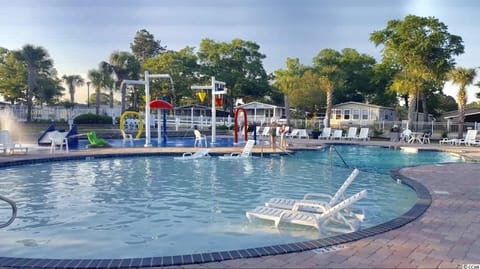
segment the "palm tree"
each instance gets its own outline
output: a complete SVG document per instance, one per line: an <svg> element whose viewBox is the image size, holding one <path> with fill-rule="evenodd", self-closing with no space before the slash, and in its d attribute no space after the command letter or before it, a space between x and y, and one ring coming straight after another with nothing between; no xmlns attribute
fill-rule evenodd
<svg viewBox="0 0 480 269"><path fill-rule="evenodd" d="M139 79L139 75L141 70L141 65L137 58L132 54L128 52L122 52L116 51L111 54L110 58L109 63L103 62L100 64L104 66L108 65L112 68L112 72L115 76L118 83L120 83L126 79L135 80ZM125 110L126 85L122 86L121 93L121 108L122 114Z"/></svg>
<svg viewBox="0 0 480 269"><path fill-rule="evenodd" d="M95 88L96 104L96 115L99 115L100 109L100 93L101 89L103 86L103 74L98 70L93 69L88 71L88 77L91 82L93 87Z"/></svg>
<svg viewBox="0 0 480 269"><path fill-rule="evenodd" d="M14 52L16 58L25 64L27 68L27 75L28 87L26 95L27 103L27 121L30 122L32 118L32 111L34 91L38 88L38 77L41 72L49 72L53 65L53 61L49 57L48 52L42 47L36 47L32 45L27 44L19 51Z"/></svg>
<svg viewBox="0 0 480 269"><path fill-rule="evenodd" d="M77 86L82 86L84 85L84 81L82 77L78 75L64 75L62 78L69 90L70 98L70 102L73 103L74 103L75 88Z"/></svg>
<svg viewBox="0 0 480 269"><path fill-rule="evenodd" d="M476 75L476 70L473 68L465 68L459 67L452 70L448 73L448 77L452 82L452 83L460 86L457 94L457 98L459 115L459 123L458 138L463 138L463 132L465 113L465 106L467 102L467 98L466 87L472 84L474 79Z"/></svg>

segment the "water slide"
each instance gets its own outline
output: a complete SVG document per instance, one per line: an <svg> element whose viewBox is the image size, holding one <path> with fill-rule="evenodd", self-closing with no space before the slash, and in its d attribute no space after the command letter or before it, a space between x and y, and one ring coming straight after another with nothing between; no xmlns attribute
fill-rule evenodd
<svg viewBox="0 0 480 269"><path fill-rule="evenodd" d="M37 141L38 145L45 146L49 146L51 145L51 141L49 137L49 133L56 131L54 124L50 124L48 128L40 134L40 135ZM67 133L66 136L68 139L68 144L69 148L74 148L78 147L78 131L77 126L73 124L71 128ZM56 130L60 132L66 132L63 130Z"/></svg>

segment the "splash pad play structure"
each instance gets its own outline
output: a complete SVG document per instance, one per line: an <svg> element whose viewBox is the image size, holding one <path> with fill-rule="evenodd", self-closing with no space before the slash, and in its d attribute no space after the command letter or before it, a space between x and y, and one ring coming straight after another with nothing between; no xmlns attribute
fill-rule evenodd
<svg viewBox="0 0 480 269"><path fill-rule="evenodd" d="M216 140L216 104L220 102L219 101L221 96L227 93L227 89L225 88L226 84L226 83L221 81L217 81L213 75L211 78L211 85L207 85L201 86L195 85L191 86L192 91L193 90L202 90L200 91L210 90L211 92L212 99L211 114L211 146L215 146Z"/></svg>
<svg viewBox="0 0 480 269"><path fill-rule="evenodd" d="M150 103L150 79L169 79L171 83L173 92L173 80L169 74L151 74L147 71L145 71L145 80L123 80L121 84L122 88L124 84L129 85L145 85L145 136L146 138L144 147L152 147L151 140L150 124L151 126L150 117L150 112L151 108L156 109L171 109L174 107L172 105L164 100L155 100ZM166 140L166 116L164 112L164 140ZM143 124L139 123L139 129L136 136L138 139L142 132L140 128L143 128ZM120 124L121 125L120 129L123 130L124 126L122 120ZM158 128L159 137L160 139L160 124ZM135 115L139 115L137 111L136 113ZM141 116L139 116L140 122L141 120ZM122 117L125 119L123 114Z"/></svg>

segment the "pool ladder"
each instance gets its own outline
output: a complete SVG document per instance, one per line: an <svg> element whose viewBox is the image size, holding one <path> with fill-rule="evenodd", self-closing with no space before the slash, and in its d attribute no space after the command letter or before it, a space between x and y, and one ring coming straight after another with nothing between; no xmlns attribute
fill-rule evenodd
<svg viewBox="0 0 480 269"><path fill-rule="evenodd" d="M13 222L16 217L17 213L17 208L15 202L7 198L0 195L0 200L2 200L6 202L11 206L12 210L12 215L10 219L5 223L4 224L0 224L0 228L4 228L8 226Z"/></svg>

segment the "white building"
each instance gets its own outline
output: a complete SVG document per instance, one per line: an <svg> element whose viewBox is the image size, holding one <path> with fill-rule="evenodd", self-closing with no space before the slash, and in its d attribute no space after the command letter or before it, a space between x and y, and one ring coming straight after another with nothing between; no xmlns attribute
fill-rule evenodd
<svg viewBox="0 0 480 269"><path fill-rule="evenodd" d="M246 104L240 105L234 108L242 108L246 111L247 115L247 121L252 122L260 123L261 125L268 124L272 121L277 121L285 117L285 108L283 107L263 103L259 102L251 102Z"/></svg>
<svg viewBox="0 0 480 269"><path fill-rule="evenodd" d="M376 105L362 103L356 102L345 102L333 106L331 119L330 122L331 126L352 125L365 126L374 124L374 122L383 121L396 121L397 117L396 112L394 108L385 107Z"/></svg>

